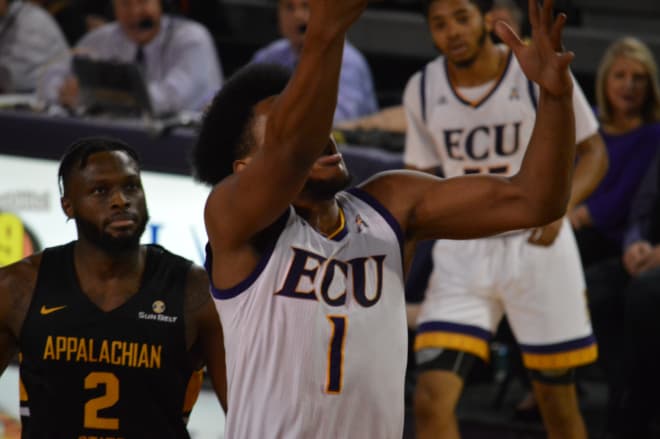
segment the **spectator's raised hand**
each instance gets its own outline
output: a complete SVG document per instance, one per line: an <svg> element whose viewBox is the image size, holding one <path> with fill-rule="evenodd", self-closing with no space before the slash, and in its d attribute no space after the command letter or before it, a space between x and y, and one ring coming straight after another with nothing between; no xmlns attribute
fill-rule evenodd
<svg viewBox="0 0 660 439"><path fill-rule="evenodd" d="M660 246L655 246L657 247L653 247L639 267L638 275L648 271L660 267Z"/></svg>
<svg viewBox="0 0 660 439"><path fill-rule="evenodd" d="M538 5L537 0L529 0L529 18L532 30L532 35L530 43L524 43L509 26L500 21L496 23L495 30L499 38L507 44L513 51L527 77L549 93L557 96L566 95L572 92L572 82L568 67L575 54L563 50L561 40L561 33L567 17L562 13L553 19L553 0L545 0L542 7Z"/></svg>

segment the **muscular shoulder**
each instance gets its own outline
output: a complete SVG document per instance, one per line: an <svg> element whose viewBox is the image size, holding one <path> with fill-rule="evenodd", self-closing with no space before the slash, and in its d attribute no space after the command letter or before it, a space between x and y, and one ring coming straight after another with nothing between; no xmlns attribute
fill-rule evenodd
<svg viewBox="0 0 660 439"><path fill-rule="evenodd" d="M0 325L8 326L17 338L31 302L36 282L42 255L37 254L0 269Z"/></svg>

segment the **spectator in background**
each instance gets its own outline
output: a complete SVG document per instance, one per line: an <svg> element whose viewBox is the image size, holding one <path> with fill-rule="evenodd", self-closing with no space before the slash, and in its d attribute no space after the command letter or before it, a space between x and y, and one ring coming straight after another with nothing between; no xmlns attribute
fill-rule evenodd
<svg viewBox="0 0 660 439"><path fill-rule="evenodd" d="M621 439L651 437L649 430L651 421L659 406L660 379L657 373L657 365L660 360L660 348L657 336L660 330L660 153L650 167L632 203L629 221L624 236L624 253L622 258L614 258L594 264L586 273L590 308L594 330L599 342L601 356L600 363L605 371L610 391L608 432Z"/></svg>
<svg viewBox="0 0 660 439"><path fill-rule="evenodd" d="M61 31L51 16L41 8L31 3L18 0L0 0L0 93L20 93L33 92L36 87L42 68L50 62L60 57L65 57L69 48Z"/></svg>
<svg viewBox="0 0 660 439"><path fill-rule="evenodd" d="M601 123L601 134L607 146L610 166L607 174L595 191L569 214L576 236L585 268L597 261L621 255L622 238L632 199L642 178L660 145L660 89L657 78L658 69L652 54L645 44L633 37L625 37L614 42L606 51L599 67L596 80L597 115Z"/></svg>
<svg viewBox="0 0 660 439"><path fill-rule="evenodd" d="M402 105L387 107L376 113L350 120L343 121L336 127L342 130L348 131L363 130L369 131L370 130L387 131L395 133L405 133L407 128L406 116ZM523 11L514 0L494 0L492 8L487 16L488 21L493 25L498 21L502 21L509 25L517 35L524 36L528 32L523 32L523 26L524 20ZM491 32L492 39L497 43L501 42L495 33Z"/></svg>
<svg viewBox="0 0 660 439"><path fill-rule="evenodd" d="M347 120L358 118L378 111L378 106L374 90L372 76L368 65L363 55L347 41L345 45L341 70L337 105L334 120L334 124ZM275 63L293 70L299 60L309 19L309 0L278 0L278 21L280 31L284 38L279 39L256 52L252 59L252 63Z"/></svg>
<svg viewBox="0 0 660 439"><path fill-rule="evenodd" d="M526 33L523 33L523 11L514 0L493 0L493 6L490 12L490 19L492 23L499 21L503 21L513 29L518 35L522 36ZM498 41L495 34L493 36L495 41Z"/></svg>
<svg viewBox="0 0 660 439"><path fill-rule="evenodd" d="M187 110L200 111L207 102L208 96L220 88L222 81L221 65L211 35L203 26L193 21L164 14L160 0L112 0L116 21L105 25L86 35L76 46L75 51L94 58L138 63L142 65L152 105L156 114L161 115ZM70 108L75 108L79 101L79 88L77 79L71 74L70 59L63 65L55 66L46 73L41 88L41 94L46 101L59 103Z"/></svg>
<svg viewBox="0 0 660 439"><path fill-rule="evenodd" d="M69 44L73 46L83 35L99 26L104 24L111 20L111 0L30 0L34 3L37 3L49 12L57 22L64 34Z"/></svg>

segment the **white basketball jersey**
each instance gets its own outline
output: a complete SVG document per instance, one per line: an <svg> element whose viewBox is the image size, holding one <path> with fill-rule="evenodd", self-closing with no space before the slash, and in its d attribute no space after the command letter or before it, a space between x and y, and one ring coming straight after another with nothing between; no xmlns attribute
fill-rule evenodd
<svg viewBox="0 0 660 439"><path fill-rule="evenodd" d="M224 332L228 382L227 439L306 438L401 439L403 429L404 403L404 378L407 354L407 340L402 265L402 237L399 226L394 219L377 201L359 189L339 193L338 198L345 220L343 230L331 240L320 234L292 209L284 219L286 223L274 246L267 251L251 276L233 289L213 291Z"/></svg>
<svg viewBox="0 0 660 439"><path fill-rule="evenodd" d="M535 123L538 87L526 78L516 58L509 52L506 67L500 77L476 99L469 99L450 84L445 58L441 56L425 66L424 70L415 74L408 83L404 95L404 102L408 123L404 160L406 164L422 169L440 166L447 178L466 174L485 173L512 175L518 172ZM575 82L573 99L576 124L576 139L578 143L597 132L597 122L579 86Z"/></svg>

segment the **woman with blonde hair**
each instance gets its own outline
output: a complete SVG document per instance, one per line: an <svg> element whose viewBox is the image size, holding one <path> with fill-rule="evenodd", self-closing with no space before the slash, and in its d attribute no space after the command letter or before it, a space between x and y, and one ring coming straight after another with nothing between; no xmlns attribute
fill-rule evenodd
<svg viewBox="0 0 660 439"><path fill-rule="evenodd" d="M585 268L594 263L610 257L618 257L622 255L623 234L631 202L642 178L660 145L660 87L658 83L658 68L651 52L644 43L634 37L625 37L613 42L606 51L601 61L596 78L597 115L601 123L601 134L607 146L610 166L607 174L598 187L585 202L577 207L569 214L576 236Z"/></svg>
<svg viewBox="0 0 660 439"><path fill-rule="evenodd" d="M614 42L605 53L597 74L597 114L601 123L601 133L607 147L611 166L597 190L571 216L584 262L589 307L593 330L599 345L599 362L605 374L609 389L608 430L622 428L620 404L626 384L624 377L625 364L633 359L625 355L626 343L624 329L630 322L631 316L624 310L629 290L626 286L645 268L651 246L643 239L644 231L635 227L625 228L632 201L660 146L660 89L658 85L658 69L651 53L644 43L634 38L626 37ZM641 435L624 435L619 437L641 438ZM600 260L588 266L588 258ZM593 256L601 251L599 259Z"/></svg>

